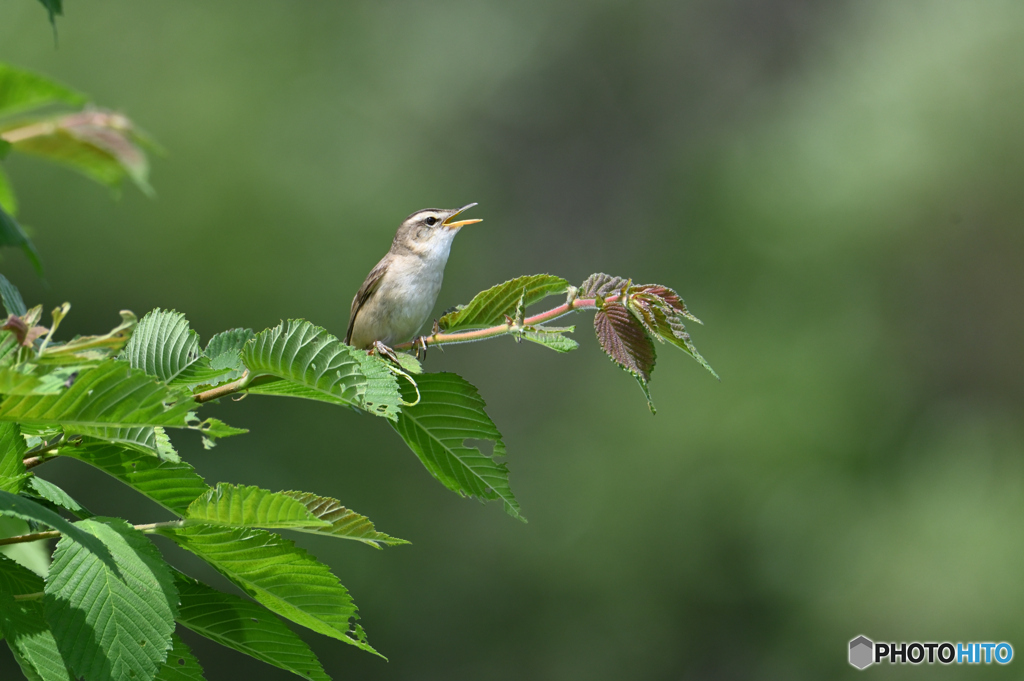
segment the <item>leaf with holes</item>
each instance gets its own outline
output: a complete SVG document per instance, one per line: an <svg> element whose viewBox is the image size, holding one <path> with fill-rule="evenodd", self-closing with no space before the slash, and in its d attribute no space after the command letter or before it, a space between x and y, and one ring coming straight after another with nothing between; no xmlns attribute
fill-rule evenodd
<svg viewBox="0 0 1024 681"><path fill-rule="evenodd" d="M14 596L30 596L43 593L44 579L10 559L0 555L0 634L6 641L23 672L27 678L42 681L71 681L72 677L65 664L45 618L42 598L32 598L15 600Z"/></svg>
<svg viewBox="0 0 1024 681"><path fill-rule="evenodd" d="M187 645L176 634L172 634L171 640L172 646L163 665L154 677L154 681L204 681L203 671L201 666Z"/></svg>
<svg viewBox="0 0 1024 681"><path fill-rule="evenodd" d="M202 354L198 334L190 328L184 314L158 308L146 314L138 324L120 357L128 361L132 366L158 378L168 385L194 386L213 383L230 372L229 368L213 369L210 358Z"/></svg>
<svg viewBox="0 0 1024 681"><path fill-rule="evenodd" d="M420 398L417 405L404 407L395 429L432 475L449 489L463 496L475 497L481 500L501 500L510 515L525 521L520 514L520 508L509 486L507 466L498 460L505 456L505 446L498 430L485 411L485 404L475 387L456 374L450 372L418 375L417 382ZM493 441L493 451L489 456L476 447L467 446L466 439ZM416 395L407 387L407 398L410 402Z"/></svg>
<svg viewBox="0 0 1024 681"><path fill-rule="evenodd" d="M220 592L181 573L174 573L180 600L177 622L190 630L213 641L261 661L314 681L330 681L313 651L278 618L259 605L234 595Z"/></svg>
<svg viewBox="0 0 1024 681"><path fill-rule="evenodd" d="M367 518L345 507L336 499L299 491L288 491L279 493L288 496L303 504L313 516L325 522L326 526L293 527L294 530L327 535L339 538L356 540L380 549L380 544L393 545L409 544L406 540L395 538L375 530L373 523Z"/></svg>
<svg viewBox="0 0 1024 681"><path fill-rule="evenodd" d="M158 531L206 561L258 602L279 615L317 632L379 655L367 642L361 628L356 622L357 609L347 591L328 568L302 549L280 536L263 530L247 528L229 528L204 525L165 527Z"/></svg>
<svg viewBox="0 0 1024 681"><path fill-rule="evenodd" d="M506 316L514 316L521 299L523 308L538 302L548 296L563 293L568 289L568 283L564 279L546 274L538 274L519 277L495 286L478 294L466 305L441 317L439 324L440 328L447 332L470 328L488 327L503 323Z"/></svg>
<svg viewBox="0 0 1024 681"><path fill-rule="evenodd" d="M205 449L210 449L215 446L218 439L249 433L248 429L236 428L228 425L216 418L208 418L195 427L203 436L203 445Z"/></svg>
<svg viewBox="0 0 1024 681"><path fill-rule="evenodd" d="M290 320L256 335L245 347L242 354L243 363L250 370L250 382L246 390L251 393L298 397L357 407L371 413L393 419L397 418L401 402L395 377L385 361L346 345L322 328L303 320Z"/></svg>
<svg viewBox="0 0 1024 681"><path fill-rule="evenodd" d="M651 401L648 385L655 363L656 356L654 345L641 324L629 311L625 306L617 302L606 303L595 315L594 321L595 332L602 347L611 359L622 368L635 377L647 398L652 414L655 410Z"/></svg>
<svg viewBox="0 0 1024 681"><path fill-rule="evenodd" d="M65 661L76 674L92 681L135 679L152 679L163 664L170 649L178 598L169 567L149 539L122 520L115 518L96 518L77 522L78 527L100 539L114 557L116 568L103 563L76 543L64 538L58 542L45 591L44 605L46 617Z"/></svg>
<svg viewBox="0 0 1024 681"><path fill-rule="evenodd" d="M185 517L188 524L207 524L237 527L287 528L327 528L331 524L314 516L304 504L288 495L250 486L219 483L215 487L194 501L186 511Z"/></svg>
<svg viewBox="0 0 1024 681"><path fill-rule="evenodd" d="M164 460L136 451L84 437L80 443L63 445L57 452L61 455L80 460L112 476L181 517L192 502L210 489L201 476L187 463Z"/></svg>

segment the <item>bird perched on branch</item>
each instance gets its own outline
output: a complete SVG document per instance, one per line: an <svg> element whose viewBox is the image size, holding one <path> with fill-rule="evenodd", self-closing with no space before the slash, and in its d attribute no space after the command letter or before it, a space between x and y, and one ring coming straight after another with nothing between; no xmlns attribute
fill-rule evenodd
<svg viewBox="0 0 1024 681"><path fill-rule="evenodd" d="M398 229L389 252L371 271L353 299L345 342L353 347L389 354L391 346L411 340L428 319L441 288L444 271L454 237L462 227L482 221L474 219L451 222L455 217L477 204L472 203L457 209L422 209L406 218Z"/></svg>

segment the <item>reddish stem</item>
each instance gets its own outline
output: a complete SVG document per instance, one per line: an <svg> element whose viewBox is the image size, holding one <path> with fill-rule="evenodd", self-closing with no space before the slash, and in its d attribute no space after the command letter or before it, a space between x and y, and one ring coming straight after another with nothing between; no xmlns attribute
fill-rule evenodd
<svg viewBox="0 0 1024 681"><path fill-rule="evenodd" d="M492 327L452 333L439 333L423 337L423 342L428 346L451 344L475 341L507 334L515 328L511 324L506 323ZM597 300L593 299L575 299L552 309L524 319L522 326L533 326L552 321L574 311L584 309L597 309ZM417 343L413 340L394 346L396 350L410 349ZM604 299L605 303L619 300L620 295L613 295Z"/></svg>

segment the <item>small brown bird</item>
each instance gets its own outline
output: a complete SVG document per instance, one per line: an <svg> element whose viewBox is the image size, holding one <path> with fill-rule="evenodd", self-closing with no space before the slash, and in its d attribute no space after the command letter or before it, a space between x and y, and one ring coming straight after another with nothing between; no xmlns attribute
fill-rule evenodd
<svg viewBox="0 0 1024 681"><path fill-rule="evenodd" d="M412 339L428 319L441 288L444 271L454 237L462 227L482 220L473 219L451 222L453 218L477 204L472 203L457 209L423 209L408 216L398 229L389 252L371 271L353 299L345 342L357 348L374 349L381 345L389 347Z"/></svg>

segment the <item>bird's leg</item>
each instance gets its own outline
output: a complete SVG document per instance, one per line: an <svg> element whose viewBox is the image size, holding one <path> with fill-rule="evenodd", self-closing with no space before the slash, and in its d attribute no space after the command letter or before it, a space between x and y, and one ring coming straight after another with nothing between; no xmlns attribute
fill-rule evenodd
<svg viewBox="0 0 1024 681"><path fill-rule="evenodd" d="M427 336L418 336L414 342L414 351L415 357L419 360L421 357L421 350L422 352L422 361L425 361L427 353Z"/></svg>
<svg viewBox="0 0 1024 681"><path fill-rule="evenodd" d="M373 345L367 354L376 354L391 360L396 364L400 364L397 356L393 349L378 340L373 342Z"/></svg>
<svg viewBox="0 0 1024 681"><path fill-rule="evenodd" d="M441 331L438 320L434 318L432 329L432 336L438 335ZM437 345L438 349L443 353L444 349L443 345Z"/></svg>

